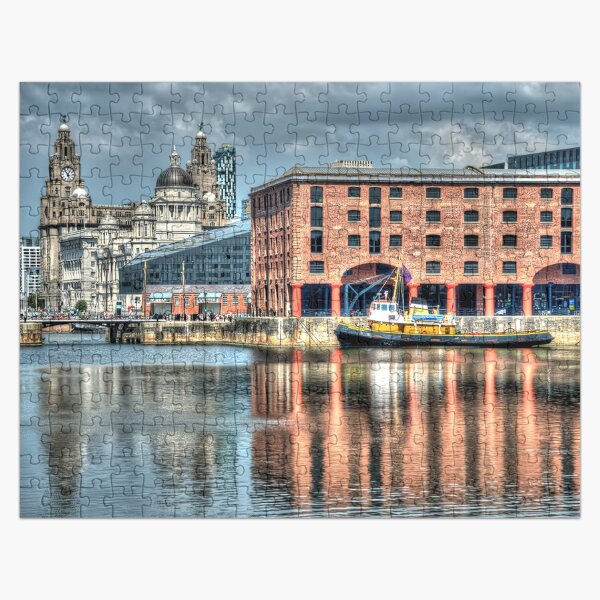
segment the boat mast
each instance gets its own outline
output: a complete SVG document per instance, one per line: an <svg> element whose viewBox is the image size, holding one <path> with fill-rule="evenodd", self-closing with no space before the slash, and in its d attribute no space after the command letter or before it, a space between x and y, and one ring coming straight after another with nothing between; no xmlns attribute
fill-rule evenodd
<svg viewBox="0 0 600 600"><path fill-rule="evenodd" d="M402 313L403 315L405 310L404 299L404 274L402 270L401 290L402 308Z"/></svg>
<svg viewBox="0 0 600 600"><path fill-rule="evenodd" d="M392 302L394 303L396 302L399 276L400 272L401 259L399 256L399 264L397 270L396 268L396 273L392 298Z"/></svg>

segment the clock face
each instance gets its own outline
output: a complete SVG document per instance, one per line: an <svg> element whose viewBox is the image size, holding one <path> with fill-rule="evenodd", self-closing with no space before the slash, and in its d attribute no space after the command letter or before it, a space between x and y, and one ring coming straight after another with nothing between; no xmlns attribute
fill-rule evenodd
<svg viewBox="0 0 600 600"><path fill-rule="evenodd" d="M73 181L75 176L75 172L73 168L69 166L62 168L61 173L61 177L64 181L69 182Z"/></svg>

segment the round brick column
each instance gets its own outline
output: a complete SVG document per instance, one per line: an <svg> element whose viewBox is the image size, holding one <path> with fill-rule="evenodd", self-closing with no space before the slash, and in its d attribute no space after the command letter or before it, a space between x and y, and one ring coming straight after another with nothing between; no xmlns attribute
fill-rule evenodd
<svg viewBox="0 0 600 600"><path fill-rule="evenodd" d="M341 283L332 283L331 286L331 314L333 317L337 317L341 316L341 302L340 293Z"/></svg>
<svg viewBox="0 0 600 600"><path fill-rule="evenodd" d="M484 312L485 316L494 316L495 312L495 284L484 284Z"/></svg>
<svg viewBox="0 0 600 600"><path fill-rule="evenodd" d="M302 317L302 289L303 285L300 283L295 283L291 285L292 289L292 317Z"/></svg>
<svg viewBox="0 0 600 600"><path fill-rule="evenodd" d="M446 310L447 314L456 314L456 290L457 284L452 283L448 283L444 285L446 285L447 299L447 305Z"/></svg>
<svg viewBox="0 0 600 600"><path fill-rule="evenodd" d="M532 284L522 284L522 296L523 316L532 316L533 312L532 291Z"/></svg>

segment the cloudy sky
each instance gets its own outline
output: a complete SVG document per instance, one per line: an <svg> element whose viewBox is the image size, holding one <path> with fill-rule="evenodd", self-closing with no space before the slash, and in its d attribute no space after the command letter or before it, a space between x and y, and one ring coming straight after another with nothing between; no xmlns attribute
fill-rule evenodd
<svg viewBox="0 0 600 600"><path fill-rule="evenodd" d="M62 115L66 114L81 160L83 177L95 204L119 204L151 197L157 175L169 164L169 151L175 143L184 164L189 158L193 137L201 120L213 150L225 142L236 146L238 211L250 188L278 175L294 165L326 165L337 159L369 159L378 167L453 167L478 166L503 161L508 154L535 152L580 145L580 85L565 83L416 83L223 83L133 84L129 83L21 84L20 111L20 234L26 235L37 228L39 200L48 172L48 160Z"/></svg>

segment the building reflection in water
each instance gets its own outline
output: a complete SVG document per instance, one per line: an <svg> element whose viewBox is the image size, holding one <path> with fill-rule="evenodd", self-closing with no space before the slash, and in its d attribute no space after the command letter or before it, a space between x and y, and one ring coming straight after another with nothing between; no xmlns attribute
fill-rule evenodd
<svg viewBox="0 0 600 600"><path fill-rule="evenodd" d="M511 351L490 349L467 352L460 350L395 350L331 351L327 362L315 360L310 352L294 351L289 362L260 362L251 367L252 415L260 424L252 438L252 473L256 504L269 515L284 507L268 503L275 497L296 514L451 515L488 516L579 512L579 449L578 372L557 379L550 374L545 351L526 349Z"/></svg>
<svg viewBox="0 0 600 600"><path fill-rule="evenodd" d="M62 365L22 371L21 426L21 515L26 516L159 516L570 516L579 514L580 481L579 358L576 353L558 350L373 349L302 351L215 348L170 350L174 357L154 365L159 349L120 349L123 364L96 364L96 352L113 361L109 345L90 345L87 360L82 349L79 365L66 362L73 350L61 349Z"/></svg>

